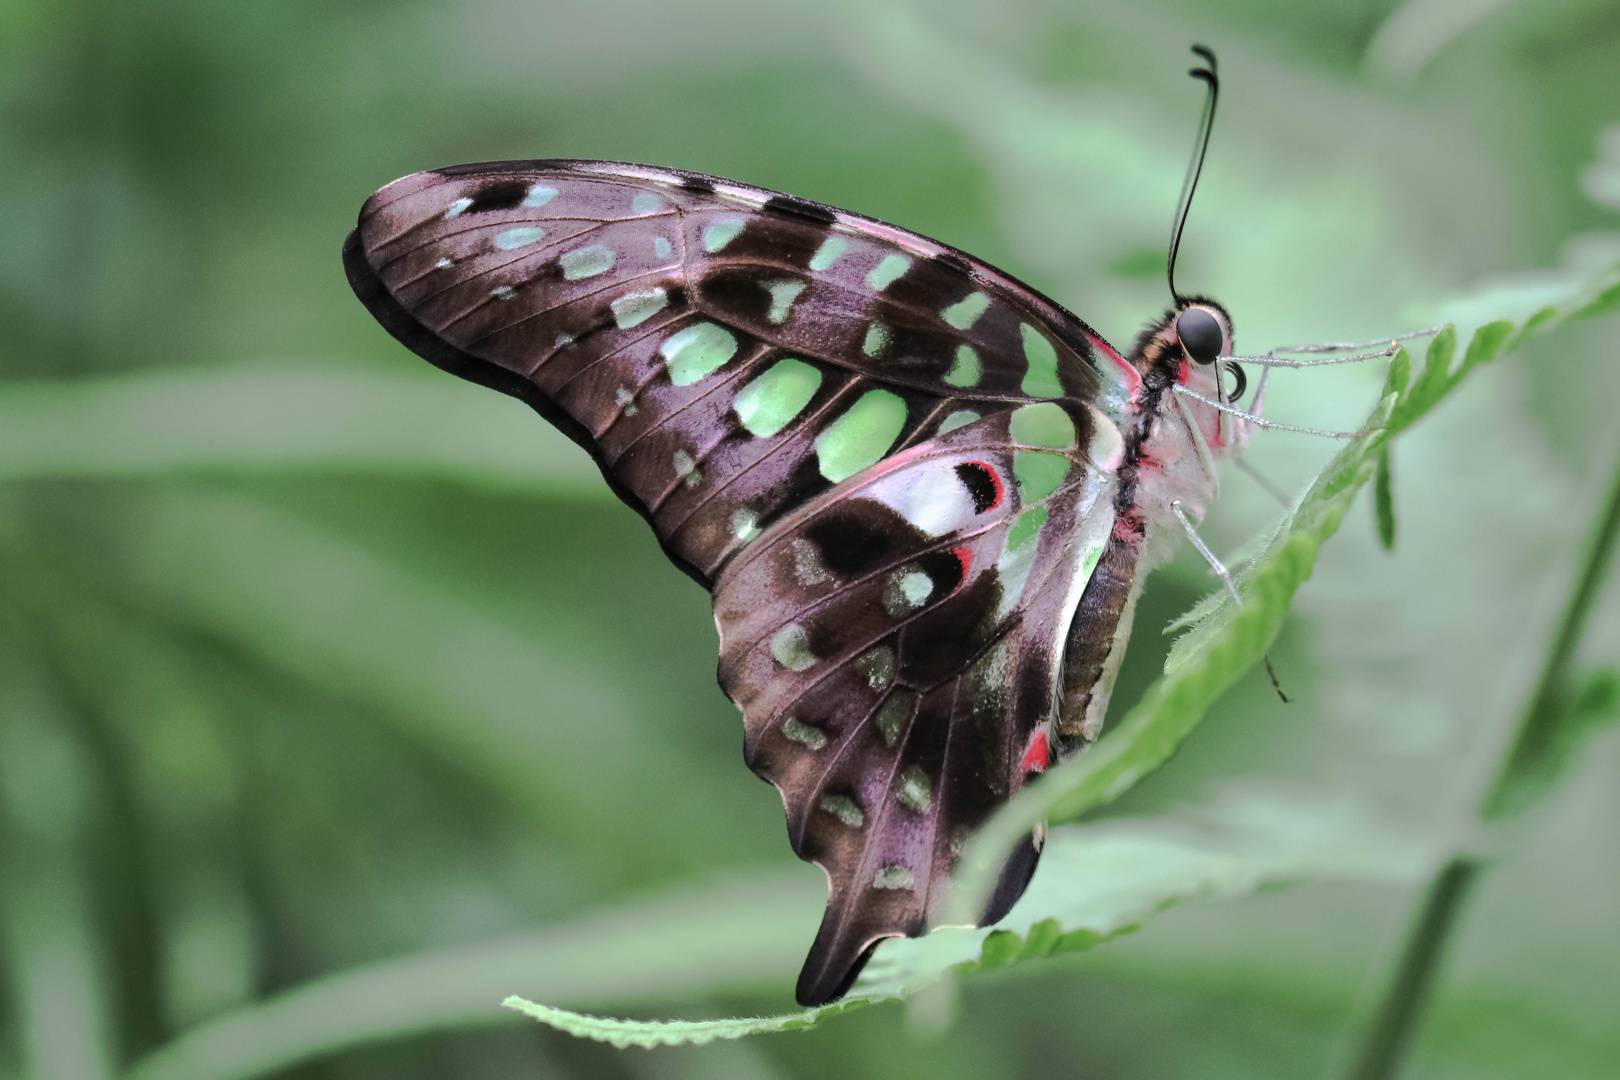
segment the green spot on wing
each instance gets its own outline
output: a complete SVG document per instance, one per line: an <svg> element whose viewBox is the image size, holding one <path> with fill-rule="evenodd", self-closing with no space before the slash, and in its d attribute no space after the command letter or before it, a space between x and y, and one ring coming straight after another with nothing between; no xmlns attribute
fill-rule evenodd
<svg viewBox="0 0 1620 1080"><path fill-rule="evenodd" d="M880 461L902 432L906 418L906 404L898 395L886 390L874 389L867 392L816 438L815 443L820 473L835 484Z"/></svg>
<svg viewBox="0 0 1620 1080"><path fill-rule="evenodd" d="M1020 328L1027 364L1027 371L1021 387L1024 394L1034 397L1059 397L1064 393L1057 371L1057 355L1054 347L1044 334L1025 322Z"/></svg>
<svg viewBox="0 0 1620 1080"><path fill-rule="evenodd" d="M815 663L815 656L810 650L807 631L800 624L789 624L773 635L770 644L770 651L773 657L778 663L792 671L799 672L806 670Z"/></svg>
<svg viewBox="0 0 1620 1080"><path fill-rule="evenodd" d="M1048 513L1044 506L1034 506L1021 513L1008 531L1006 544L1009 551L1017 550L1036 536L1047 519Z"/></svg>
<svg viewBox="0 0 1620 1080"><path fill-rule="evenodd" d="M919 766L914 764L907 767L902 773L898 794L899 801L917 813L927 813L931 800L931 787L927 776Z"/></svg>
<svg viewBox="0 0 1620 1080"><path fill-rule="evenodd" d="M890 339L890 332L888 327L878 322L874 322L869 325L862 344L862 352L869 357L874 358L886 348Z"/></svg>
<svg viewBox="0 0 1620 1080"><path fill-rule="evenodd" d="M867 287L875 291L881 291L906 272L911 264L911 259L895 254L889 254L867 273L865 280Z"/></svg>
<svg viewBox="0 0 1620 1080"><path fill-rule="evenodd" d="M644 192L636 194L632 201L632 211L639 214L650 213L659 209L662 204L661 199L655 194L648 192Z"/></svg>
<svg viewBox="0 0 1620 1080"><path fill-rule="evenodd" d="M1076 444L1076 431L1072 419L1062 407L1052 402L1043 402L1018 408L1010 419L1009 432L1014 442L1026 446L1060 450L1072 449Z"/></svg>
<svg viewBox="0 0 1620 1080"><path fill-rule="evenodd" d="M912 889L914 885L914 876L908 868L898 865L887 865L878 870L873 879L873 887L879 889Z"/></svg>
<svg viewBox="0 0 1620 1080"><path fill-rule="evenodd" d="M614 300L609 304L617 324L621 329L629 329L641 324L666 307L668 300L666 291L662 288L653 289L631 293Z"/></svg>
<svg viewBox="0 0 1620 1080"><path fill-rule="evenodd" d="M777 434L800 413L809 402L821 384L822 374L818 369L800 360L789 358L779 362L746 386L737 394L733 406L744 428L757 437L768 437Z"/></svg>
<svg viewBox="0 0 1620 1080"><path fill-rule="evenodd" d="M819 750L825 747L827 740L826 735L818 729L802 722L790 715L784 721L782 727L783 734L789 739L802 744L813 750Z"/></svg>
<svg viewBox="0 0 1620 1080"><path fill-rule="evenodd" d="M780 325L786 320L794 302L807 286L805 282L790 279L764 283L764 287L771 296L771 303L767 316L768 321L774 325Z"/></svg>
<svg viewBox="0 0 1620 1080"><path fill-rule="evenodd" d="M990 302L988 296L981 292L973 292L956 303L944 309L941 313L942 318L953 328L964 331L970 328L987 309Z"/></svg>
<svg viewBox="0 0 1620 1080"><path fill-rule="evenodd" d="M534 185L529 190L523 202L523 206L538 207L545 205L559 193L556 188L544 185Z"/></svg>
<svg viewBox="0 0 1620 1080"><path fill-rule="evenodd" d="M820 807L849 827L860 828L864 823L864 814L858 805L848 796L834 794L824 795L820 802Z"/></svg>
<svg viewBox="0 0 1620 1080"><path fill-rule="evenodd" d="M728 331L714 323L704 322L686 328L671 336L659 349L665 359L671 380L677 386L690 385L702 379L729 361L735 354L738 347L735 337Z"/></svg>
<svg viewBox="0 0 1620 1080"><path fill-rule="evenodd" d="M616 257L612 249L601 245L592 245L563 254L559 259L566 280L577 280L598 275L611 269L615 265Z"/></svg>
<svg viewBox="0 0 1620 1080"><path fill-rule="evenodd" d="M969 388L977 385L982 375L982 364L976 351L971 346L964 343L957 346L952 368L944 375L944 381L949 385L960 388Z"/></svg>
<svg viewBox="0 0 1620 1080"><path fill-rule="evenodd" d="M703 235L703 244L708 253L717 253L731 243L742 231L746 223L745 218L730 218L717 221L708 226Z"/></svg>
<svg viewBox="0 0 1620 1080"><path fill-rule="evenodd" d="M941 423L938 430L938 434L942 435L959 428L975 422L980 419L979 415L973 411L964 409L955 411L948 415Z"/></svg>
<svg viewBox="0 0 1620 1080"><path fill-rule="evenodd" d="M914 695L909 691L897 689L884 700L874 716L873 721L887 745L894 746L902 733L911 715L915 700Z"/></svg>
<svg viewBox="0 0 1620 1080"><path fill-rule="evenodd" d="M812 257L809 263L809 269L819 272L828 269L844 254L848 247L848 242L844 237L829 235Z"/></svg>
<svg viewBox="0 0 1620 1080"><path fill-rule="evenodd" d="M544 239L546 232L544 228L537 226L524 226L505 230L497 234L494 239L495 247L501 250L511 250L529 245Z"/></svg>
<svg viewBox="0 0 1620 1080"><path fill-rule="evenodd" d="M1056 490L1068 473L1071 461L1066 455L1041 451L1017 450L1014 455L1014 474L1018 484L1022 501L1026 504L1037 502L1046 498Z"/></svg>
<svg viewBox="0 0 1620 1080"><path fill-rule="evenodd" d="M1107 544L1099 542L1089 549L1083 561L1081 573L1082 578L1089 580Z"/></svg>

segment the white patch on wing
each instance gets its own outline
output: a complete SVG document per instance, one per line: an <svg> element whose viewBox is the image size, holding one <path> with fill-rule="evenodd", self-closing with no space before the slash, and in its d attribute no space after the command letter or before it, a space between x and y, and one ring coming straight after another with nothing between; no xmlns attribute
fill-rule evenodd
<svg viewBox="0 0 1620 1080"><path fill-rule="evenodd" d="M976 514L972 495L955 471L955 461L941 460L920 468L904 469L871 485L864 494L887 505L911 524L931 537L938 537L963 527Z"/></svg>

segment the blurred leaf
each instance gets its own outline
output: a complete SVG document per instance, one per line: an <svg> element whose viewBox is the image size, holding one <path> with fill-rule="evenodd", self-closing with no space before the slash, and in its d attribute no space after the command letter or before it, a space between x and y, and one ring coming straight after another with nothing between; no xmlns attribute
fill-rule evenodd
<svg viewBox="0 0 1620 1080"><path fill-rule="evenodd" d="M369 372L287 368L179 369L63 382L0 381L0 480L52 477L131 477L203 472L330 471L445 478L486 487L590 499L610 498L597 470L583 451L521 404L454 379L382 375Z"/></svg>
<svg viewBox="0 0 1620 1080"><path fill-rule="evenodd" d="M1368 45L1365 60L1369 69L1399 83L1412 83L1431 61L1454 42L1512 0L1404 0L1379 26Z"/></svg>
<svg viewBox="0 0 1620 1080"><path fill-rule="evenodd" d="M619 696L585 672L551 659L537 643L500 625L456 596L409 575L364 548L245 498L201 489L155 491L132 528L129 577L180 617L315 683L377 702L413 736L456 758L518 802L554 815L590 817L607 827L611 810L590 807L591 771L585 764L605 753L633 753ZM514 714L511 703L532 702L528 715Z"/></svg>
<svg viewBox="0 0 1620 1080"><path fill-rule="evenodd" d="M682 891L536 931L472 945L440 949L335 972L199 1026L133 1066L124 1080L233 1080L266 1074L344 1047L450 1027L497 1024L517 1019L497 1006L515 987L527 994L581 1004L684 1001L706 989L789 979L801 956L800 932L819 918L820 898L804 889L801 875L768 874Z"/></svg>
<svg viewBox="0 0 1620 1080"><path fill-rule="evenodd" d="M106 950L98 928L89 838L99 807L95 770L68 703L51 683L29 644L30 630L7 595L0 613L0 785L0 977L15 1023L13 1038L30 1075L66 1080L104 1080L111 1075L116 1040Z"/></svg>
<svg viewBox="0 0 1620 1080"><path fill-rule="evenodd" d="M1620 282L1604 290L1589 303L1571 314L1570 319L1576 319L1594 317L1612 312L1620 309Z"/></svg>

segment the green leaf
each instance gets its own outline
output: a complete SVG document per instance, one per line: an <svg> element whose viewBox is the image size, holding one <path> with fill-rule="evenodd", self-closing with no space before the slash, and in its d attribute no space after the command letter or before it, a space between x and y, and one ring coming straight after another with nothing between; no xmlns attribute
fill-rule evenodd
<svg viewBox="0 0 1620 1080"><path fill-rule="evenodd" d="M1396 522L1394 508L1390 451L1387 443L1379 449L1374 480L1374 503L1377 528L1380 543L1386 551L1393 551L1396 535Z"/></svg>
<svg viewBox="0 0 1620 1080"><path fill-rule="evenodd" d="M1450 367L1456 344L1455 327L1447 326L1438 333L1430 343L1423 370L1400 401L1389 420L1390 431L1395 432L1403 430L1432 408L1455 384L1450 378Z"/></svg>
<svg viewBox="0 0 1620 1080"><path fill-rule="evenodd" d="M1531 337L1545 331L1553 321L1559 316L1558 308L1549 305L1537 311L1527 319L1523 325L1513 337L1510 348L1516 349Z"/></svg>
<svg viewBox="0 0 1620 1080"><path fill-rule="evenodd" d="M1494 359L1502 350L1512 335L1514 327L1510 320L1497 320L1478 327L1466 351L1463 364L1455 378L1459 380L1475 368Z"/></svg>
<svg viewBox="0 0 1620 1080"><path fill-rule="evenodd" d="M1410 382L1411 367L1409 354L1403 347L1393 356L1386 373L1386 378L1381 397L1393 394L1399 395L1406 390Z"/></svg>
<svg viewBox="0 0 1620 1080"><path fill-rule="evenodd" d="M146 493L138 522L131 522L125 581L164 612L312 685L375 705L379 719L396 726L398 734L478 777L513 808L601 845L632 835L650 851L681 841L683 830L713 813L713 799L694 785L603 804L597 775L605 756L624 769L654 775L673 766L667 745L648 739L631 721L632 704L614 684L608 662L498 614L445 584L408 571L371 548L243 495L187 485L165 485Z"/></svg>
<svg viewBox="0 0 1620 1080"><path fill-rule="evenodd" d="M666 1000L674 990L682 999L705 990L769 980L785 983L801 958L803 933L815 926L821 904L798 867L793 872L764 874L670 894L652 901L596 913L574 921L483 942L436 949L327 974L200 1025L135 1064L124 1080L234 1080L271 1073L336 1050L432 1030L499 1024L517 1019L497 1006L512 991L585 1005Z"/></svg>
<svg viewBox="0 0 1620 1080"><path fill-rule="evenodd" d="M1019 903L995 929L944 928L920 938L895 939L881 945L847 999L828 1007L768 1017L659 1022L603 1018L511 998L505 1004L569 1033L622 1047L698 1043L811 1026L828 1016L866 1004L908 996L950 972L969 973L1087 949L1137 929L1147 918L1188 899L1244 897L1264 887L1306 879L1331 878L1406 882L1418 879L1431 860L1428 852L1404 836L1386 831L1342 804L1315 804L1235 791L1201 813L1177 818L1121 819L1095 825L1058 827L1049 833L1040 871Z"/></svg>
<svg viewBox="0 0 1620 1080"><path fill-rule="evenodd" d="M660 1046L703 1045L718 1039L736 1039L751 1035L806 1028L814 1025L822 1016L845 1010L853 1005L845 1004L791 1014L757 1018L734 1018L700 1021L637 1021L600 1017L534 1003L517 996L509 996L502 1005L571 1035L608 1043L620 1049L635 1046L649 1049Z"/></svg>

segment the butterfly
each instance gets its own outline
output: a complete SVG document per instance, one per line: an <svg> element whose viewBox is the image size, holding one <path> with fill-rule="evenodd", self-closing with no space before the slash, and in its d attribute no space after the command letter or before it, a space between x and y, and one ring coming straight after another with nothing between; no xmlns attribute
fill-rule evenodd
<svg viewBox="0 0 1620 1080"><path fill-rule="evenodd" d="M882 939L924 933L941 909L951 871L973 830L1052 763L1097 738L1145 572L1166 558L1216 490L1215 464L1247 439L1233 412L1232 322L1219 303L1175 292L1174 261L1218 93L1213 54L1201 49L1209 95L1172 235L1168 274L1175 303L1122 354L1077 316L1020 281L958 250L874 219L708 175L615 162L559 160L491 162L419 172L383 187L366 202L342 252L354 293L397 340L442 369L520 398L588 450L617 495L648 520L668 557L710 593L720 641L719 684L744 715L746 764L781 791L793 851L827 871L829 903L795 990L806 1007L838 999ZM1009 859L982 923L997 921L1025 889L1041 851L1038 830Z"/></svg>

